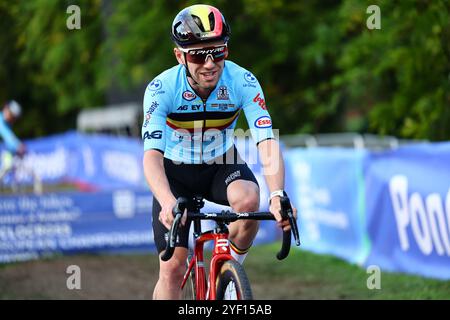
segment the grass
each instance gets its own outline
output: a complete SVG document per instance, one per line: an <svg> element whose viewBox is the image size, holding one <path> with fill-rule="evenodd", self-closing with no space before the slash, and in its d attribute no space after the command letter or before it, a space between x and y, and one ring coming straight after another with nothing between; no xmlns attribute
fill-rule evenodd
<svg viewBox="0 0 450 320"><path fill-rule="evenodd" d="M244 264L246 270L252 284L255 297L279 299L450 299L450 281L444 281L416 276L397 273L390 273L381 271L381 288L369 290L367 286L367 280L372 274L357 265L353 265L332 256L314 254L302 250L292 249L289 257L282 261L278 261L274 256L279 249L277 244L253 247ZM270 290L266 291L269 286Z"/></svg>

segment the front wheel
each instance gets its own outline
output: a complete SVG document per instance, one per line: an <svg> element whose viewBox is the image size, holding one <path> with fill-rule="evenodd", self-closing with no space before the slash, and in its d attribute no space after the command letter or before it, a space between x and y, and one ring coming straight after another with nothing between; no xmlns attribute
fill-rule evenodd
<svg viewBox="0 0 450 320"><path fill-rule="evenodd" d="M235 260L229 260L224 263L221 268L218 276L216 282L216 296L217 300L251 300L253 299L249 280L248 279L243 267Z"/></svg>

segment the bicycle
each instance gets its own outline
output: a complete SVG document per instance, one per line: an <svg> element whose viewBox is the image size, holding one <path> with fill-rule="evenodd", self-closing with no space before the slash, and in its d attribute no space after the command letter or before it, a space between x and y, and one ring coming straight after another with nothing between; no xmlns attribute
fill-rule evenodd
<svg viewBox="0 0 450 320"><path fill-rule="evenodd" d="M204 199L198 196L193 198L191 203L193 208L193 212L187 212L187 227L194 222L194 252L188 256L187 268L180 288L195 300L222 300L226 298L231 298L237 300L249 300L253 299L250 283L243 267L231 256L228 238L228 231L227 224L240 219L267 220L276 220L270 212L253 212L235 213L224 210L218 213L201 213L200 209L204 206ZM301 245L297 226L288 197L281 197L281 204L282 208L281 212L283 219L288 219L291 226L290 231L283 231L283 240L281 250L276 254L279 260L286 258L289 254L291 242L291 231L294 237L296 245ZM167 262L172 256L175 249L175 243L182 216L189 203L188 199L180 197L173 211L174 220L170 230L166 248L160 259ZM215 241L209 266L209 276L206 275L204 259L204 244L210 241ZM202 232L201 227L201 220L213 220L216 224L215 229Z"/></svg>

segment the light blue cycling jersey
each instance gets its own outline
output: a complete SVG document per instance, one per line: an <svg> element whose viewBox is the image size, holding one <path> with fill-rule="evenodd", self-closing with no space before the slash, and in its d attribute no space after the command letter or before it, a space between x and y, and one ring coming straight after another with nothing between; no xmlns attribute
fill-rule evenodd
<svg viewBox="0 0 450 320"><path fill-rule="evenodd" d="M197 164L209 161L224 154L234 143L234 129L241 110L243 109L253 138L256 143L273 137L271 118L266 108L263 92L259 83L255 76L245 69L226 59L222 75L215 88L205 101L194 92L187 79L185 67L181 65L174 66L157 76L146 88L143 105L144 109L144 119L142 127L142 137L144 144L144 150L157 149L164 153L164 157L179 162Z"/></svg>
<svg viewBox="0 0 450 320"><path fill-rule="evenodd" d="M2 113L0 111L0 135L4 142L8 150L14 153L18 150L20 145L20 141L13 132L8 124L5 120Z"/></svg>

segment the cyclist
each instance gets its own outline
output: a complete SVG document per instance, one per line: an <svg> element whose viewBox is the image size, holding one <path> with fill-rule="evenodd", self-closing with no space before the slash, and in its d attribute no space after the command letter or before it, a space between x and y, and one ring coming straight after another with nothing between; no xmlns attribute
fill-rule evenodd
<svg viewBox="0 0 450 320"><path fill-rule="evenodd" d="M239 114L243 108L254 139L257 144L267 184L270 191L270 212L274 214L279 226L289 231L289 223L280 219L280 198L284 193L284 167L279 145L273 134L270 116L265 105L263 92L256 78L249 71L226 59L228 55L228 41L230 37L230 27L218 9L208 5L194 5L184 9L177 14L172 25L172 39L176 45L174 52L178 65L167 70L156 77L147 87L144 98L144 121L142 127L142 136L145 150L143 163L146 179L154 196L153 207L153 228L155 241L159 254L165 249L167 234L173 220L172 210L179 196L190 197L198 194L213 202L231 206L234 212L258 211L259 205L259 188L256 178L239 156L234 145L233 131ZM181 295L180 284L184 273L187 254L189 230L185 227L180 230L173 258L166 262L160 261L159 279L153 293L153 299L179 299ZM229 224L229 235L233 258L242 263L257 233L258 222L241 220Z"/></svg>
<svg viewBox="0 0 450 320"><path fill-rule="evenodd" d="M26 151L26 147L17 137L12 130L11 127L21 115L22 109L19 103L13 100L6 102L0 114L0 135L6 146L6 150L3 150L1 155L2 161L2 167L0 171L0 178L12 167L13 157L14 154L22 158Z"/></svg>

